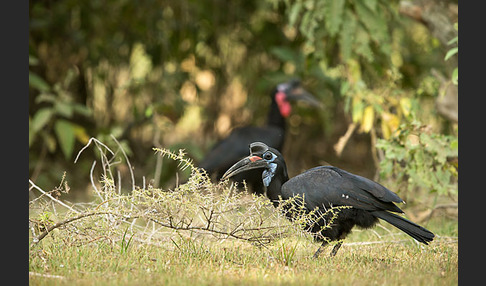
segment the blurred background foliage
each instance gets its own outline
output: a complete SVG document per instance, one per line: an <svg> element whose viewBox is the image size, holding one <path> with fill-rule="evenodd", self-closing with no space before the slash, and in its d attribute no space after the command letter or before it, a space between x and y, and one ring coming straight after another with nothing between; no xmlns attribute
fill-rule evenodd
<svg viewBox="0 0 486 286"><path fill-rule="evenodd" d="M457 201L458 150L457 83L457 56L458 38L457 1L314 0L156 1L95 0L89 1L29 1L29 177L38 185L48 188L57 185L66 170L72 196L90 189L88 176L96 150L85 151L74 165L74 157L90 138L94 137L116 150L118 144L109 137L114 136L128 155L136 178L144 177L155 186L171 188L181 178L173 178L177 168L174 162L155 155L152 146L175 150L182 148L197 163L217 140L228 135L232 128L247 124L264 125L270 102L269 92L277 83L300 77L304 87L325 105L323 111L297 105L288 120L288 129L284 152L291 177L316 165L331 164L382 182L409 202L432 198L437 203L443 197ZM129 171L124 163L118 166L126 192L131 188Z"/></svg>

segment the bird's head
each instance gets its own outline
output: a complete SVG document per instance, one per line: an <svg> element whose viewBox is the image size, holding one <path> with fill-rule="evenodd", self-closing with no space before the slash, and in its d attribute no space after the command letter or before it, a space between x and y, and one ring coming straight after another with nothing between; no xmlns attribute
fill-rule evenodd
<svg viewBox="0 0 486 286"><path fill-rule="evenodd" d="M288 178L285 162L281 153L277 150L266 145L266 144L259 142L250 143L250 155L242 159L229 168L223 176L222 180L228 179L242 172L253 169L262 169L262 177L263 183L267 188L274 179L276 174L280 175L285 182Z"/></svg>
<svg viewBox="0 0 486 286"><path fill-rule="evenodd" d="M279 107L280 113L283 117L287 117L290 115L292 108L289 102L296 101L300 101L305 102L312 106L318 107L322 107L322 104L310 93L303 88L299 80L294 79L287 82L277 85L275 92L273 93L274 99L278 106Z"/></svg>

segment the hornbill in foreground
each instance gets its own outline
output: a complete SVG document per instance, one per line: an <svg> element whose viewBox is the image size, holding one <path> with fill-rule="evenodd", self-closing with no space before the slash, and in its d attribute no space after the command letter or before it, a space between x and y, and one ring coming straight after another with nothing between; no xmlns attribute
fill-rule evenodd
<svg viewBox="0 0 486 286"><path fill-rule="evenodd" d="M398 228L420 242L426 244L434 239L434 234L428 230L394 213L404 213L395 203L405 202L393 192L376 182L332 166L321 166L310 169L294 177L289 179L285 162L283 156L279 151L260 142L250 143L250 155L242 159L229 168L221 180L225 180L247 170L259 170L266 194L277 208L281 202L292 199L294 204L303 203L304 211L308 213L318 214L313 221L305 226L306 230L312 233L316 241L324 241L314 255L316 259L330 241L338 241L330 253L333 257L342 245L342 241L350 232L355 225L362 228L372 228L381 219L386 221ZM286 216L291 220L295 218L296 212L286 211ZM338 211L336 216L331 212L326 211L333 207L341 207ZM328 227L324 227L329 223Z"/></svg>
<svg viewBox="0 0 486 286"><path fill-rule="evenodd" d="M199 167L205 169L209 175L216 174L218 181L226 170L239 160L246 156L249 144L256 141L260 141L278 150L282 150L285 137L286 123L286 118L291 114L292 108L290 102L295 101L302 101L307 103L312 106L321 106L320 102L315 99L311 94L302 88L299 81L294 79L294 80L277 85L271 94L272 101L268 115L266 125L261 127L251 126L247 126L234 129L229 136L217 143L199 164ZM258 194L263 194L264 190L259 171L249 171L237 175L232 179L240 183L245 179L251 191Z"/></svg>

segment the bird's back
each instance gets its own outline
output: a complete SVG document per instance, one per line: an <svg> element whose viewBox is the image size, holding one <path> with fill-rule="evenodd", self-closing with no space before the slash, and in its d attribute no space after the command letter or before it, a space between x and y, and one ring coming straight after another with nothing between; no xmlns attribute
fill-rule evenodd
<svg viewBox="0 0 486 286"><path fill-rule="evenodd" d="M368 211L385 210L402 213L403 211L393 203L404 202L394 193L378 183L363 177L348 172L332 166L321 166L306 171L292 178L283 185L281 190L283 199L287 199L296 195L305 196L306 207L311 210L316 207L323 208L328 208L334 206L345 205Z"/></svg>

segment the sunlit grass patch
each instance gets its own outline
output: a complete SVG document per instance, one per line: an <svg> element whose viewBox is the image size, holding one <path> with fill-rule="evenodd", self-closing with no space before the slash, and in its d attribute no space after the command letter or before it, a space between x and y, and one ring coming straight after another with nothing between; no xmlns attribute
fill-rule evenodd
<svg viewBox="0 0 486 286"><path fill-rule="evenodd" d="M32 284L41 285L60 284L93 285L267 285L284 284L307 285L387 285L394 284L419 285L427 284L448 285L457 283L457 220L432 219L427 226L438 235L429 246L421 245L385 222L371 230L354 229L336 257L329 257L332 243L317 260L311 257L320 245L299 227L306 217L290 222L264 197L251 195L237 190L227 182L213 184L202 170L196 168L183 154L160 149L156 151L181 163L179 167L189 169L192 175L186 182L168 190L146 186L134 188L130 193L121 193L110 172L110 160L103 160L104 175L94 191L92 202L72 203L62 201L54 192L46 192L31 201L29 219L29 277Z"/></svg>

